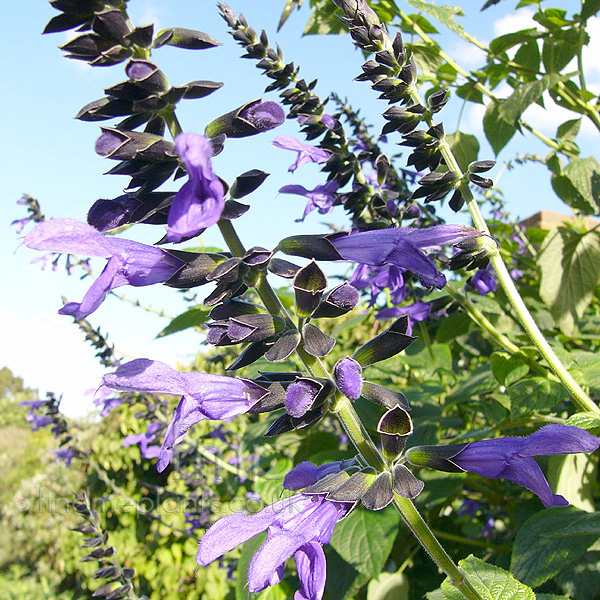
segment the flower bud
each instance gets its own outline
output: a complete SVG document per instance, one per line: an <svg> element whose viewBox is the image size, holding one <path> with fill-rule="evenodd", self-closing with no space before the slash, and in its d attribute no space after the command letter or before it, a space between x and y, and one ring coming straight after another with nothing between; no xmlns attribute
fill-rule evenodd
<svg viewBox="0 0 600 600"><path fill-rule="evenodd" d="M282 124L285 119L285 114L280 105L272 101L254 100L238 108L215 119L206 126L205 135L211 139L223 133L228 137L239 138L253 135L270 130Z"/></svg>
<svg viewBox="0 0 600 600"><path fill-rule="evenodd" d="M295 294L296 313L300 318L310 317L317 307L321 299L323 292L326 288L327 284L326 276L313 259L309 264L299 270L293 280L293 286Z"/></svg>
<svg viewBox="0 0 600 600"><path fill-rule="evenodd" d="M357 400L361 395L363 383L362 372L362 367L357 361L350 357L344 357L334 366L334 373L338 388L349 400Z"/></svg>

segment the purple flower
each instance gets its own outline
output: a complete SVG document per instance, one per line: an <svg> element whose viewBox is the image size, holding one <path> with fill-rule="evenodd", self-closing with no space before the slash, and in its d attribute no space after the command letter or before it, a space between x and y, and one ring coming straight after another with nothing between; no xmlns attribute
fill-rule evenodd
<svg viewBox="0 0 600 600"><path fill-rule="evenodd" d="M158 422L153 422L148 425L146 432L139 434L134 434L126 436L123 441L122 446L125 447L130 446L135 444L139 444L141 456L146 459L158 458L161 449L157 445L151 446L149 445L156 437L157 432L163 428L162 424Z"/></svg>
<svg viewBox="0 0 600 600"><path fill-rule="evenodd" d="M409 319L408 324L407 335L412 335L412 328L415 322L422 322L431 314L431 303L417 302L410 305L404 306L391 307L383 309L376 314L376 319L396 318L402 315L408 315Z"/></svg>
<svg viewBox="0 0 600 600"><path fill-rule="evenodd" d="M422 249L449 244L454 244L483 235L479 230L461 225L442 225L423 229L401 228L380 229L358 232L352 232L346 235L331 237L330 241L343 259L372 266L394 265L402 269L414 272L420 279L423 285L441 288L447 283L444 275L437 269L432 259L423 253Z"/></svg>
<svg viewBox="0 0 600 600"><path fill-rule="evenodd" d="M286 396L284 402L286 411L290 416L298 418L307 413L313 406L323 387L317 382L307 378L300 378L289 385L286 391Z"/></svg>
<svg viewBox="0 0 600 600"><path fill-rule="evenodd" d="M182 441L186 433L193 425L205 419L220 420L227 419L245 413L267 393L265 389L253 382L232 377L195 372L179 372L160 362L147 359L136 359L119 367L114 373L104 376L103 382L107 387L121 391L134 391L170 394L182 397L166 430L160 451L157 466L159 472L163 471L168 465L173 454L173 447Z"/></svg>
<svg viewBox="0 0 600 600"><path fill-rule="evenodd" d="M392 264L388 264L378 267L374 267L364 264L359 264L350 279L350 283L356 288L360 290L371 287L371 294L370 307L376 303L377 296L385 289L389 289L391 301L395 304L403 302L406 298L406 291L403 274L404 270Z"/></svg>
<svg viewBox="0 0 600 600"><path fill-rule="evenodd" d="M182 133L175 139L175 147L186 168L189 178L173 199L169 213L167 225L167 236L170 242L178 242L196 235L203 229L214 224L220 219L224 206L224 192L222 183L217 176L213 173L211 164L212 146L209 140L201 135L193 133Z"/></svg>
<svg viewBox="0 0 600 600"><path fill-rule="evenodd" d="M87 215L87 222L95 228L102 232L114 229L128 223L131 216L135 209L140 206L140 201L126 194L113 199L99 199L90 208Z"/></svg>
<svg viewBox="0 0 600 600"><path fill-rule="evenodd" d="M303 215L300 219L296 219L296 222L302 222L310 212L317 209L320 214L328 214L333 208L333 203L335 199L335 193L340 185L334 180L328 182L324 185L318 185L312 190L308 190L302 186L294 184L284 186L278 190L281 193L294 194L304 196L308 199Z"/></svg>
<svg viewBox="0 0 600 600"><path fill-rule="evenodd" d="M334 368L334 374L336 378L336 383L340 391L350 400L355 400L359 398L361 394L363 385L362 368L360 364L354 359L350 357L344 357L338 361Z"/></svg>
<svg viewBox="0 0 600 600"><path fill-rule="evenodd" d="M277 102L271 101L263 101L258 100L247 105L239 112L238 117L249 123L258 132L265 132L280 126L285 120L285 114L283 109Z"/></svg>
<svg viewBox="0 0 600 600"><path fill-rule="evenodd" d="M127 284L134 286L144 286L165 282L183 266L183 262L159 248L130 240L104 236L90 225L71 219L53 219L42 223L25 236L24 242L27 247L38 250L46 250L105 258L109 260L103 271L86 293L81 303L68 303L58 312L61 314L74 315L78 320L86 317L97 309L106 297L108 291Z"/></svg>
<svg viewBox="0 0 600 600"><path fill-rule="evenodd" d="M495 279L492 265L490 263L484 268L479 270L467 280L468 285L478 291L481 296L485 295L491 292L495 292L497 288L497 284Z"/></svg>
<svg viewBox="0 0 600 600"><path fill-rule="evenodd" d="M27 422L31 425L32 431L37 431L37 430L48 426L54 424L54 419L50 416L37 414L37 411L42 408L46 409L49 405L47 400L27 400L19 403L19 406L28 406L29 410L25 418Z"/></svg>
<svg viewBox="0 0 600 600"><path fill-rule="evenodd" d="M329 542L336 523L350 511L354 503L329 501L325 499L325 494L299 494L275 503L252 515L237 513L231 514L219 520L205 534L200 542L197 557L198 564L207 565L235 547L263 531L267 530L267 539L255 554L250 564L248 572L248 587L250 592L257 593L269 586L278 584L283 577L285 562L294 553L301 587L294 596L296 600L320 600L323 595L326 577L326 560L322 545Z"/></svg>
<svg viewBox="0 0 600 600"><path fill-rule="evenodd" d="M558 455L595 451L600 445L600 440L586 431L577 427L551 423L526 437L511 437L486 440L452 446L426 446L410 448L406 456L408 461L417 466L429 466L444 471L453 471L460 470L472 472L490 478L502 478L507 479L527 488L540 497L545 507L568 505L568 501L561 495L554 495L541 469L533 457L537 456Z"/></svg>
<svg viewBox="0 0 600 600"><path fill-rule="evenodd" d="M296 161L289 167L288 171L293 172L299 167L309 162L314 162L318 163L327 161L330 157L331 153L323 149L307 144L301 142L295 138L288 136L278 136L273 140L272 145L278 148L290 150L297 152L298 154Z"/></svg>
<svg viewBox="0 0 600 600"><path fill-rule="evenodd" d="M298 464L290 471L285 475L283 486L285 489L298 490L312 485L329 474L339 472L343 461L338 461L320 466L316 466L310 462L306 461Z"/></svg>
<svg viewBox="0 0 600 600"><path fill-rule="evenodd" d="M76 456L74 450L71 448L63 448L53 451L53 453L55 456L55 462L62 461L65 463L66 467L70 466L73 459Z"/></svg>

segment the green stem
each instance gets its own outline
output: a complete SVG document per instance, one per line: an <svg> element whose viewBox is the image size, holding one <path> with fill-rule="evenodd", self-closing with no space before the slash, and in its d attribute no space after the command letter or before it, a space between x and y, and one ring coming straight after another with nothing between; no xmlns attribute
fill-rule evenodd
<svg viewBox="0 0 600 600"><path fill-rule="evenodd" d="M498 277L508 298L516 312L523 327L530 338L547 362L554 373L568 390L575 405L582 411L600 414L600 409L584 391L561 362L537 326L515 286L504 262L499 253L490 258Z"/></svg>
<svg viewBox="0 0 600 600"><path fill-rule="evenodd" d="M503 334L497 331L495 327L473 303L467 296L454 289L451 285L447 285L446 290L453 299L460 304L475 323L497 344L512 354L519 353L519 347L516 345ZM533 360L526 359L524 354L522 358L530 368L542 376L547 377L548 373L543 367Z"/></svg>
<svg viewBox="0 0 600 600"><path fill-rule="evenodd" d="M501 284L523 327L531 340L538 349L554 373L563 384L571 395L574 404L582 411L600 414L600 409L583 390L560 361L538 327L517 290L505 264L499 252L496 252L489 257ZM439 149L448 169L456 172L462 180L458 186L467 204L475 226L489 236L490 231L469 185L449 145L444 138L440 144ZM414 87L411 93L412 99L415 103L422 104L421 98ZM433 120L431 116L427 119L429 126L433 125Z"/></svg>
<svg viewBox="0 0 600 600"><path fill-rule="evenodd" d="M393 502L394 506L402 516L405 521L412 532L442 571L447 575L453 585L469 600L483 600L477 591L472 585L466 576L451 559L415 507L411 500L395 495Z"/></svg>
<svg viewBox="0 0 600 600"><path fill-rule="evenodd" d="M419 542L432 558L468 600L483 600L467 579L465 575L452 561L410 500L394 495L394 505ZM365 462L380 472L387 468L385 461L372 441L349 400L338 391L332 403L331 411L337 415L346 433ZM265 307L273 314L281 315L291 322L290 317L277 296L264 276L259 276L254 286ZM220 220L218 225L226 243L233 254L240 256L244 254L245 249L230 221ZM308 354L302 347L298 347L297 352L308 371L314 376L331 378L330 374L318 358Z"/></svg>

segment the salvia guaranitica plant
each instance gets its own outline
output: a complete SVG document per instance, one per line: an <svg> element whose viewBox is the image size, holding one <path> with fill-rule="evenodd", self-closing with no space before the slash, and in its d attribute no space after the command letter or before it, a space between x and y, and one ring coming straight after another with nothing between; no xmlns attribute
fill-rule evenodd
<svg viewBox="0 0 600 600"><path fill-rule="evenodd" d="M439 473L473 473L484 478L508 480L530 491L551 511L563 510L570 500L554 490L534 457L594 453L600 440L564 418L523 420L504 426L510 435L496 435L500 430L464 431L435 444L411 412L408 390L376 382L384 360L402 364L402 354L421 335L429 345L425 322L463 311L491 340L545 383L559 386L558 401L567 398L597 426L600 409L562 363L541 332L514 284L516 273L481 213L478 197L493 186L494 160L475 160L460 168L440 117L453 96L448 88L437 85L424 97L413 45L381 21L382 2L339 0L324 3L366 58L356 80L368 83L382 103L383 137L374 134L354 107L338 95L320 99L314 81L306 81L280 48L224 3L217 6L232 36L269 81L262 99L239 97L239 106L206 123L203 132L191 132L177 119L177 105L218 93L221 83L199 79L173 86L159 66L161 46L193 50L212 50L221 43L206 32L174 27L155 32L153 26L133 26L123 0L51 1L58 14L46 25L45 34L74 30L76 35L61 48L68 58L124 71L125 79L105 90L105 95L81 108L76 119L101 123L95 153L111 162L109 173L128 177L124 194L112 199L99 199L89 209L87 223L67 218L45 219L33 197L23 196L30 215L15 224L22 230L30 219L37 224L23 237L26 247L40 251L106 260L81 300L66 302L59 312L74 317L104 365L115 369L103 377L100 395L104 414L122 401L115 393L139 394L145 407L146 431L126 437L124 445L138 445L143 458L156 459L158 473L177 473L191 497L212 483L199 473L198 453L205 453L194 433L204 421L213 421L214 436L229 440L224 426L234 420L262 423L265 445L291 433L301 437L322 429L350 449L343 458L326 453L294 465L279 484L280 499L251 514L233 511L219 519L208 510L185 513L191 531L202 528L196 559L199 570L265 531L266 537L245 562L243 590L256 594L283 581L287 559L295 558L295 595L296 599L346 598L348 589L327 587L327 548L336 529L362 511L381 516L394 509L434 563L447 577L442 597L475 600L503 597L487 591L496 576L520 598L533 598L533 592L501 569L489 571L472 561L456 564L415 504L428 487L428 468ZM104 336L85 321L116 288L160 284L202 296L202 328L221 372L183 371L144 357L118 362ZM323 216L339 206L351 221L351 229L283 237L275 247L247 246L236 233L235 221L251 209L245 198L259 192L268 174L256 168L225 182L213 168L213 157L228 150L229 138L257 137L290 154L290 173L315 162L324 174L320 185L285 184L279 192L306 197L303 221L315 210ZM134 597L134 571L116 561L99 519L84 496L72 504L87 522L79 528L92 552L85 559L102 561L93 578L109 580L93 596L111 598ZM448 281L461 276L482 297L501 288L513 315L523 326L522 349L495 327L468 295L457 291ZM86 456L68 443L67 425L60 420L54 397L31 405L30 419L35 428L52 424L68 463ZM338 352L338 338L359 309L391 321ZM186 244L210 228L219 229L227 249L203 251ZM435 203L446 202L454 212L469 208L473 226L446 223L436 214ZM157 243L150 245L130 238L141 225L155 228ZM297 122L298 138L276 132L286 119ZM340 263L352 268L332 283L325 273ZM289 281L288 294L272 288L274 275ZM383 147L392 139L401 150L404 163ZM302 1L287 0L281 24ZM239 480L256 476L226 463ZM580 534L590 535L592 525L584 524ZM511 384L505 371L502 394ZM164 396L176 397L175 409Z"/></svg>

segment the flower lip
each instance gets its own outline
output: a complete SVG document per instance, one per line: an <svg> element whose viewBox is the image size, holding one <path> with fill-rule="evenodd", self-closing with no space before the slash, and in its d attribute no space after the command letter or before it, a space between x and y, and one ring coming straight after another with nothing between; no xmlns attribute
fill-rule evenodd
<svg viewBox="0 0 600 600"><path fill-rule="evenodd" d="M553 494L543 473L533 456L539 456L594 452L600 445L600 439L577 427L558 424L550 424L525 437L514 437L500 438L471 442L466 445L413 447L406 454L407 459L411 464L430 467L445 471L468 471L490 478L504 478L525 487L540 497L545 507L567 505L568 501L560 495Z"/></svg>

